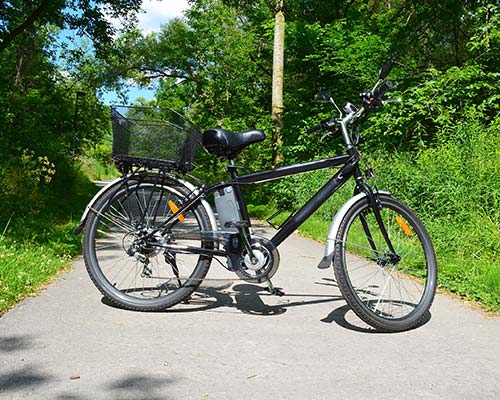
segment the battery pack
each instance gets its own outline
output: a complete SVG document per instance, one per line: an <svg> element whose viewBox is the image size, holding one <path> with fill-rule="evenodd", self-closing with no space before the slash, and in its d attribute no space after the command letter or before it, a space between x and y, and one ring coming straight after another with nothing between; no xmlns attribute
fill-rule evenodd
<svg viewBox="0 0 500 400"><path fill-rule="evenodd" d="M234 191L232 187L226 187L226 188L219 190L214 193L215 203L215 207L217 211L220 227L222 231L231 232L237 232L237 228L233 227L226 227L226 223L230 222L231 223L241 221L241 216L237 200Z"/></svg>

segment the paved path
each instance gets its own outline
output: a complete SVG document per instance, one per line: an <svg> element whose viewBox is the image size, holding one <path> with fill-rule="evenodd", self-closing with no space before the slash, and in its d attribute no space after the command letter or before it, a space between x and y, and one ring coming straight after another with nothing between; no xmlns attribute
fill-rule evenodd
<svg viewBox="0 0 500 400"><path fill-rule="evenodd" d="M445 295L437 295L430 321L416 330L397 334L376 334L359 322L340 297L331 270L318 270L316 266L323 253L322 245L293 235L281 248L281 267L273 281L288 294L284 297L268 296L260 286L239 282L220 282L204 287L196 303L165 312L153 313L129 312L109 306L92 285L81 260L75 262L73 271L65 275L36 298L29 298L0 319L0 399L41 399L64 400L127 399L141 400L184 399L494 399L500 398L500 319L488 317ZM221 267L214 263L208 277L229 277Z"/></svg>

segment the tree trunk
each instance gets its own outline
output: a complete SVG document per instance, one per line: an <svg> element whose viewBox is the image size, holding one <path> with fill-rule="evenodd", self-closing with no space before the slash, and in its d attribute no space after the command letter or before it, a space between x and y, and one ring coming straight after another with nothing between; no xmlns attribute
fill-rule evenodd
<svg viewBox="0 0 500 400"><path fill-rule="evenodd" d="M274 39L273 62L272 93L272 121L274 129L273 134L273 166L281 163L283 159L282 151L283 137L282 139L283 127L283 88L284 66L284 49L285 27L284 4L286 0L279 0L276 7Z"/></svg>

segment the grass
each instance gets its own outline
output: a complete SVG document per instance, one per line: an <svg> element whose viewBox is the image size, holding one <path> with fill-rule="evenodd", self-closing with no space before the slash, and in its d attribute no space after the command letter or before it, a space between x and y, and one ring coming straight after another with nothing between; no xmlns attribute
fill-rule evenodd
<svg viewBox="0 0 500 400"><path fill-rule="evenodd" d="M500 154L500 118L488 127L484 127L474 123L456 128L456 138L415 154L386 153L369 161L369 166L374 167L376 174L375 182L379 189L392 192L394 196L409 205L417 214L427 228L434 245L438 262L438 283L441 288L464 299L481 304L484 309L500 312L500 170L499 166ZM321 241L325 240L331 220L338 208L351 196L352 186L346 186L315 213L299 230L302 235ZM289 184L276 185L275 199L290 198L297 206L302 204L332 176L330 171L319 171L293 179ZM270 206L251 207L251 211L268 210ZM265 215L271 215L270 210Z"/></svg>
<svg viewBox="0 0 500 400"><path fill-rule="evenodd" d="M2 314L24 298L28 296L36 295L39 291L41 286L51 280L60 271L68 268L69 262L74 254L70 253L61 253L55 249L50 244L40 245L31 245L27 243L19 243L14 240L8 240L3 237L0 241L0 314Z"/></svg>
<svg viewBox="0 0 500 400"><path fill-rule="evenodd" d="M60 272L69 269L72 259L81 252L81 238L72 234L73 229L77 223L86 203L96 191L96 187L87 180L80 177L79 182L75 185L78 189L49 203L47 207L38 214L12 215L4 221L0 220L0 226L2 230L0 237L0 316L26 297L35 295Z"/></svg>
<svg viewBox="0 0 500 400"><path fill-rule="evenodd" d="M100 181L108 180L112 180L119 177L119 173L116 167L108 164L106 165L93 158L86 157L80 160L80 168L82 173L90 179Z"/></svg>

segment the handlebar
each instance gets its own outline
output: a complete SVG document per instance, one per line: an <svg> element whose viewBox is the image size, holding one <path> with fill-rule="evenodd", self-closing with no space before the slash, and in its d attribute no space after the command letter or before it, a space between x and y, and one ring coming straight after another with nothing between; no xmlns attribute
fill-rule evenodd
<svg viewBox="0 0 500 400"><path fill-rule="evenodd" d="M306 133L311 134L320 131L333 131L337 129L336 122L335 120L324 120L319 123L319 124L307 129Z"/></svg>
<svg viewBox="0 0 500 400"><path fill-rule="evenodd" d="M390 70L391 64L387 71L381 71L379 74L379 80L371 92L362 93L360 94L363 104L359 110L350 103L345 104L349 107L343 106L346 113L345 117L342 117L342 113L330 96L330 100L335 106L340 113L340 118L335 118L321 121L320 123L306 130L306 133L311 134L320 131L326 131L333 132L339 128L340 123L345 131L345 123L351 123L358 119L372 108L384 106L385 104L396 101L401 101L401 99L389 99L384 102L381 98L386 92L394 88L394 83L390 80L382 81L387 75Z"/></svg>
<svg viewBox="0 0 500 400"><path fill-rule="evenodd" d="M379 87L375 90L374 89L373 95L372 93L373 98L379 99L385 92L393 88L394 88L394 83L392 82L393 81L387 80Z"/></svg>

